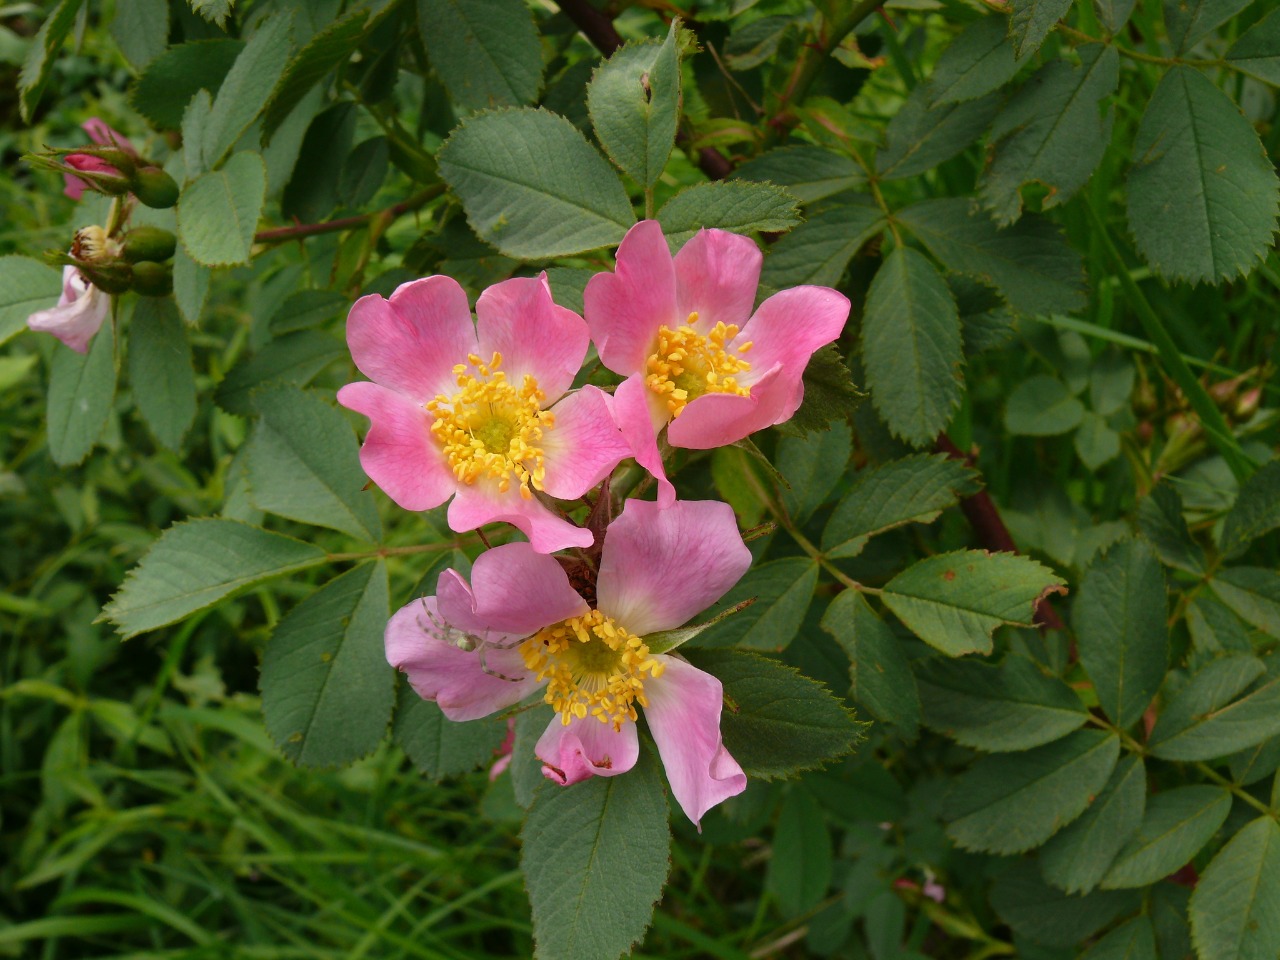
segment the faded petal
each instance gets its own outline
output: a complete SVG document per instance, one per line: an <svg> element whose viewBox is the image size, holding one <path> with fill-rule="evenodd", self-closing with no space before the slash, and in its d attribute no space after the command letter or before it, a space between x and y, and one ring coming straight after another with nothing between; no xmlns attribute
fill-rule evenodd
<svg viewBox="0 0 1280 960"><path fill-rule="evenodd" d="M641 636L678 627L722 597L750 567L751 555L741 537L732 509L720 501L678 501L665 509L655 502L628 500L621 515L612 522L605 533L597 589L598 608L633 633Z"/></svg>
<svg viewBox="0 0 1280 960"><path fill-rule="evenodd" d="M582 364L590 340L586 322L574 312L554 303L544 272L538 278L513 278L490 286L479 297L476 307L480 357L487 362L493 352L501 352L508 381L518 386L525 374L533 375L549 404L569 389Z"/></svg>
<svg viewBox="0 0 1280 960"><path fill-rule="evenodd" d="M544 762L543 775L559 784L567 786L594 776L613 776L629 771L638 760L638 737L635 724L627 722L618 730L594 717L574 718L566 726L557 713L535 746L535 754Z"/></svg>
<svg viewBox="0 0 1280 960"><path fill-rule="evenodd" d="M593 386L587 386L564 397L553 407L555 426L544 433L542 444L546 474L545 489L550 496L565 500L576 499L603 480L621 460L631 455L631 449L616 425L609 406L607 394Z"/></svg>
<svg viewBox="0 0 1280 960"><path fill-rule="evenodd" d="M450 528L461 533L494 522L508 522L515 526L528 537L533 549L541 554L571 547L589 547L595 541L592 533L559 516L535 497L525 499L515 483L503 494L492 481L480 480L472 485L458 485L456 495L449 506L447 517Z"/></svg>
<svg viewBox="0 0 1280 960"><path fill-rule="evenodd" d="M654 477L658 486L658 503L667 507L676 500L674 487L667 478L657 442L657 435L669 417L661 401L647 386L643 374L639 373L630 377L617 387L611 399L611 407L614 419L636 461Z"/></svg>
<svg viewBox="0 0 1280 960"><path fill-rule="evenodd" d="M762 266L762 253L750 238L719 229L703 229L687 242L674 257L677 292L677 322L684 323L692 312L698 312L697 330L706 330L721 322L742 327L751 315Z"/></svg>
<svg viewBox="0 0 1280 960"><path fill-rule="evenodd" d="M445 622L465 631L482 637L501 634L506 637L526 638L544 627L587 612L588 608L581 596L573 590L562 567L553 557L535 552L529 543L515 542L491 548L478 556L472 568L470 586L453 570L444 571L437 582L437 597Z"/></svg>
<svg viewBox="0 0 1280 960"><path fill-rule="evenodd" d="M584 315L604 366L626 377L643 369L659 327L685 321L677 312L675 268L665 238L657 221L645 220L630 228L617 251L615 272L597 274L588 282L584 294Z"/></svg>
<svg viewBox="0 0 1280 960"><path fill-rule="evenodd" d="M99 329L110 311L111 297L89 284L80 274L76 267L68 265L63 270L63 292L56 306L33 313L27 319L28 326L33 330L52 334L73 350L83 354L87 352L89 342Z"/></svg>
<svg viewBox="0 0 1280 960"><path fill-rule="evenodd" d="M690 820L700 829L700 818L716 804L746 789L746 777L740 766L724 748L720 732L723 692L721 681L675 656L658 655L665 668L662 676L644 684L648 705L645 709L645 716L661 757L674 797Z"/></svg>

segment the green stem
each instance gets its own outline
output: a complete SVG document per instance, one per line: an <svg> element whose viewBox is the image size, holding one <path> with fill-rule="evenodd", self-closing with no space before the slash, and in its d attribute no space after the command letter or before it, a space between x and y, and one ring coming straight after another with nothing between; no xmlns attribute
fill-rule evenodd
<svg viewBox="0 0 1280 960"><path fill-rule="evenodd" d="M1222 775L1203 762L1195 762L1194 767L1206 778L1229 790L1232 794L1262 814L1270 817L1274 820L1280 820L1280 812L1265 804L1254 797L1237 784Z"/></svg>

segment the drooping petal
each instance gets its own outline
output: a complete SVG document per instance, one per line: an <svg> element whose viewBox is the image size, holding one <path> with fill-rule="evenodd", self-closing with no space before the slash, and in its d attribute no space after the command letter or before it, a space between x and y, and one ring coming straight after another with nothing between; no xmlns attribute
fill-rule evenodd
<svg viewBox="0 0 1280 960"><path fill-rule="evenodd" d="M391 617L384 634L388 663L406 674L412 687L422 698L435 701L449 720L462 721L477 719L517 703L540 685L527 670L517 649L484 649L483 663L479 650L465 651L441 637L443 621L436 607L435 598L422 598L407 605ZM498 673L517 680L504 679Z"/></svg>
<svg viewBox="0 0 1280 960"><path fill-rule="evenodd" d="M347 323L347 343L357 367L370 379L421 404L440 394L451 395L456 386L451 369L477 350L477 341L466 296L459 283L446 276L432 276L401 285L388 300L375 293L361 298L352 306Z"/></svg>
<svg viewBox="0 0 1280 960"><path fill-rule="evenodd" d="M658 487L658 503L668 507L675 499L674 487L667 478L657 442L657 435L668 416L659 398L647 387L643 374L637 374L630 377L616 388L610 404L615 421L637 462L656 479Z"/></svg>
<svg viewBox="0 0 1280 960"><path fill-rule="evenodd" d="M678 627L722 597L749 568L752 558L739 532L732 508L720 501L678 501L664 509L658 503L628 499L621 515L610 524L605 535L597 586L598 609L638 636Z"/></svg>
<svg viewBox="0 0 1280 960"><path fill-rule="evenodd" d="M555 423L553 428L545 432L541 444L546 472L545 491L553 497L566 500L576 499L603 480L621 460L631 455L631 449L615 423L606 395L595 386L587 386L562 398L553 408Z"/></svg>
<svg viewBox="0 0 1280 960"><path fill-rule="evenodd" d="M83 354L87 352L90 340L100 329L110 310L111 297L85 281L74 266L67 265L63 272L63 292L56 306L30 314L27 320L30 329L51 334L75 351Z"/></svg>
<svg viewBox="0 0 1280 960"><path fill-rule="evenodd" d="M699 314L696 328L703 332L721 322L742 327L751 315L762 266L762 253L750 238L717 229L702 229L678 251L674 258L677 292L677 321L683 324L692 312Z"/></svg>
<svg viewBox="0 0 1280 960"><path fill-rule="evenodd" d="M336 393L339 403L368 417L371 427L360 450L360 461L367 475L395 502L404 509L417 511L430 509L443 503L454 491L456 483L442 452L429 433L431 417L421 406L402 394L375 383L362 381L345 385Z"/></svg>
<svg viewBox="0 0 1280 960"><path fill-rule="evenodd" d="M643 369L659 327L685 321L677 314L675 270L668 246L657 221L644 220L631 227L617 251L615 273L598 273L588 282L584 294L584 315L604 366L626 377Z"/></svg>
<svg viewBox="0 0 1280 960"><path fill-rule="evenodd" d="M480 480L473 484L457 486L457 494L449 505L447 517L450 529L460 532L468 531L493 522L508 522L515 526L528 537L533 549L539 553L549 553L574 546L583 547L591 546L594 541L593 533L558 516L535 497L525 499L513 483L507 493L500 492L492 481Z"/></svg>
<svg viewBox="0 0 1280 960"><path fill-rule="evenodd" d="M720 732L723 692L721 681L675 656L658 655L665 668L661 677L646 682L645 691L648 701L645 716L661 757L674 797L690 820L700 829L700 818L716 804L743 791L746 786L746 777L740 766L724 748Z"/></svg>
<svg viewBox="0 0 1280 960"><path fill-rule="evenodd" d="M437 585L439 607L445 622L479 636L502 634L509 637L526 638L544 627L588 612L587 604L571 587L563 568L553 557L535 552L529 543L515 542L494 547L481 553L472 567L470 587L453 569L442 573Z"/></svg>
<svg viewBox="0 0 1280 960"><path fill-rule="evenodd" d="M582 364L589 342L589 333L585 321L574 312L554 304L545 273L536 278L513 278L490 286L480 296L476 305L479 354L487 362L494 352L501 352L508 382L519 387L525 374L533 375L548 404L552 403L569 389Z"/></svg>
<svg viewBox="0 0 1280 960"><path fill-rule="evenodd" d="M849 299L834 289L820 286L801 286L780 291L763 302L735 340L735 344L750 342L754 345L746 356L753 368L739 375L738 383L750 387L778 364L782 365L784 379L799 379L813 352L838 338L848 318L850 307Z"/></svg>
<svg viewBox="0 0 1280 960"><path fill-rule="evenodd" d="M672 446L690 449L710 449L735 442L771 425L785 421L793 415L803 396L803 383L801 377L776 365L752 386L750 395L745 397L734 394L705 394L689 403L668 428L667 439Z"/></svg>
<svg viewBox="0 0 1280 960"><path fill-rule="evenodd" d="M638 738L635 724L626 721L616 732L611 724L602 722L595 717L575 718L566 726L557 713L535 746L535 754L544 762L543 775L559 784L567 786L594 776L613 776L629 771L638 760Z"/></svg>

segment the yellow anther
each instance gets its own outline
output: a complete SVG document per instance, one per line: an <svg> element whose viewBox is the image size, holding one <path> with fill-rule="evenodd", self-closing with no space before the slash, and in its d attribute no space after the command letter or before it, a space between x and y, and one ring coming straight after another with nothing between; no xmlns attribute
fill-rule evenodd
<svg viewBox="0 0 1280 960"><path fill-rule="evenodd" d="M750 363L731 352L730 343L740 330L737 326L720 322L704 335L693 328L699 316L694 312L689 315L688 322L673 330L665 325L659 328L654 351L646 360L646 382L650 389L664 399L671 416L678 417L689 402L707 393L727 393L748 397L751 389L737 385L736 375L751 369ZM736 354L745 353L753 345L749 342L736 348Z"/></svg>

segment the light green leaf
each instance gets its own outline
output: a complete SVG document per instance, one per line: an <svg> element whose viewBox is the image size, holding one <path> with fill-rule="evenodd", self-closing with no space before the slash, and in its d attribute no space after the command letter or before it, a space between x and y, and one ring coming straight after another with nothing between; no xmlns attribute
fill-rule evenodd
<svg viewBox="0 0 1280 960"><path fill-rule="evenodd" d="M223 28L227 19L231 12L235 0L188 0L191 9L206 20Z"/></svg>
<svg viewBox="0 0 1280 960"><path fill-rule="evenodd" d="M783 803L773 837L773 855L770 859L765 877L765 889L776 901L783 915L790 918L800 916L816 907L826 894L831 882L833 869L832 840L822 811L810 793L800 789L792 789Z"/></svg>
<svg viewBox="0 0 1280 960"><path fill-rule="evenodd" d="M1203 873L1191 897L1189 913L1197 956L1204 960L1272 960L1280 951L1280 825L1265 815L1246 825L1217 854Z"/></svg>
<svg viewBox="0 0 1280 960"><path fill-rule="evenodd" d="M1008 41L1008 21L1003 15L995 14L982 17L967 27L943 52L929 80L934 103L941 104L976 99L1004 86L1016 73L1027 57L1015 58L1013 45Z"/></svg>
<svg viewBox="0 0 1280 960"><path fill-rule="evenodd" d="M1149 737L1149 744L1153 755L1166 759L1188 761L1216 759L1262 743L1280 733L1280 679L1274 679L1239 700L1233 699L1264 673L1264 664L1253 656L1234 654L1210 661L1164 709Z"/></svg>
<svg viewBox="0 0 1280 960"><path fill-rule="evenodd" d="M269 384L282 383L304 386L323 369L336 360L348 355L344 345L330 336L313 330L305 330L276 337L257 353L233 367L219 384L214 399L227 412L245 416L253 414L252 391Z"/></svg>
<svg viewBox="0 0 1280 960"><path fill-rule="evenodd" d="M1145 770L1141 758L1132 755L1121 758L1106 786L1080 817L1049 840L1040 852L1041 872L1046 880L1069 893L1085 893L1097 886L1119 852L1137 830L1143 819L1147 794Z"/></svg>
<svg viewBox="0 0 1280 960"><path fill-rule="evenodd" d="M710 646L737 646L766 651L778 651L786 647L797 634L813 596L818 574L818 565L808 558L788 557L754 566L720 602L713 610L717 613L753 597L755 601L752 605L718 623L703 634L703 644Z"/></svg>
<svg viewBox="0 0 1280 960"><path fill-rule="evenodd" d="M53 307L58 301L61 291L60 273L35 259L16 255L0 256L0 345L6 342L26 327L27 318L36 311Z"/></svg>
<svg viewBox="0 0 1280 960"><path fill-rule="evenodd" d="M1128 186L1128 221L1140 253L1158 272L1171 279L1216 282L1246 273L1270 249L1280 199L1280 182L1255 130L1236 105L1203 74L1187 66L1170 67L1159 83L1137 131Z"/></svg>
<svg viewBox="0 0 1280 960"><path fill-rule="evenodd" d="M376 541L381 537L381 525L372 495L364 490L369 480L360 465L356 440L346 416L316 395L290 385L265 386L253 394L253 401L260 417L249 443L248 466L251 499L257 508L300 521L339 530L363 540Z"/></svg>
<svg viewBox="0 0 1280 960"><path fill-rule="evenodd" d="M1142 900L1136 891L1097 891L1085 896L1069 895L1046 885L1032 860L1024 859L1016 862L998 877L990 895L991 903L997 914L1018 934L1040 944L1063 948L1073 947L1102 929L1118 916L1133 911Z"/></svg>
<svg viewBox="0 0 1280 960"><path fill-rule="evenodd" d="M1227 515L1223 525L1220 547L1224 559L1231 559L1244 553L1252 541L1280 527L1280 460L1271 460L1244 483L1231 510Z"/></svg>
<svg viewBox="0 0 1280 960"><path fill-rule="evenodd" d="M212 267L247 263L250 257L254 233L263 208L266 184L265 168L261 156L255 152L245 151L236 154L220 169L206 172L185 188L178 205L178 232L185 249L196 262Z"/></svg>
<svg viewBox="0 0 1280 960"><path fill-rule="evenodd" d="M326 562L327 554L317 546L235 521L219 519L194 519L168 528L130 573L101 616L117 625L122 636L127 638L176 621L267 579L291 573Z"/></svg>
<svg viewBox="0 0 1280 960"><path fill-rule="evenodd" d="M280 620L264 651L260 683L264 717L268 733L288 759L305 766L348 764L373 751L380 744L390 720L396 673L386 664L383 637L389 613L387 571L383 560L353 568L310 595Z"/></svg>
<svg viewBox="0 0 1280 960"><path fill-rule="evenodd" d="M796 198L781 188L766 184L732 180L702 183L687 187L666 202L656 215L673 250L679 247L703 227L723 229L738 233L786 231L797 225L800 219L796 206Z"/></svg>
<svg viewBox="0 0 1280 960"><path fill-rule="evenodd" d="M536 956L540 960L612 960L625 952L643 936L667 877L670 840L667 803L657 764L649 751L643 751L634 769L618 777L593 777L568 789L545 783L536 793L523 829L521 864L531 902Z"/></svg>
<svg viewBox="0 0 1280 960"><path fill-rule="evenodd" d="M916 635L949 656L991 652L991 633L1002 623L1030 626L1035 604L1046 593L1060 591L1063 581L1047 568L1028 558L1014 554L964 550L925 558L898 574L883 589L882 600Z"/></svg>
<svg viewBox="0 0 1280 960"><path fill-rule="evenodd" d="M870 537L909 523L928 523L937 518L943 509L954 505L963 497L977 492L980 485L978 473L964 463L941 455L918 454L860 471L830 517L822 535L823 554L832 558L852 557L860 553Z"/></svg>
<svg viewBox="0 0 1280 960"><path fill-rule="evenodd" d="M213 104L212 98L207 90L202 89L192 97L182 117L181 131L185 146L182 153L185 182L190 183L206 172L209 168L205 160L202 144L203 136Z"/></svg>
<svg viewBox="0 0 1280 960"><path fill-rule="evenodd" d="M72 466L81 463L93 448L104 428L112 411L117 379L114 350L114 324L108 317L90 344L86 355L61 346L56 347L52 360L46 411L49 455L57 466Z"/></svg>
<svg viewBox="0 0 1280 960"><path fill-rule="evenodd" d="M1137 515L1139 530L1154 548L1161 561L1167 565L1198 575L1205 571L1204 551L1192 538L1184 517L1182 500L1176 489L1167 481L1160 482L1139 502Z"/></svg>
<svg viewBox="0 0 1280 960"><path fill-rule="evenodd" d="M110 28L110 32L129 64L137 71L141 71L167 49L169 34L169 8L167 0L135 0L129 3L119 4L115 9Z"/></svg>
<svg viewBox="0 0 1280 960"><path fill-rule="evenodd" d="M507 720L498 714L468 722L449 721L435 703L422 699L406 682L400 689L393 728L393 738L403 749L418 770L437 782L445 778L463 774L495 759L495 754L507 733Z"/></svg>
<svg viewBox="0 0 1280 960"><path fill-rule="evenodd" d="M748 161L735 169L732 175L735 179L773 183L781 186L803 203L809 203L855 187L865 183L865 173L850 156L821 147L805 144L799 144L774 148Z"/></svg>
<svg viewBox="0 0 1280 960"><path fill-rule="evenodd" d="M211 278L211 269L194 261L180 245L175 252L173 260L173 274L174 300L185 323L191 326L197 326L208 297Z"/></svg>
<svg viewBox="0 0 1280 960"><path fill-rule="evenodd" d="M1273 570L1253 567L1235 567L1222 571L1210 581L1210 585L1221 601L1244 620L1271 636L1280 638L1280 574Z"/></svg>
<svg viewBox="0 0 1280 960"><path fill-rule="evenodd" d="M1073 0L1011 0L1010 10L1009 34L1014 43L1014 54L1020 58L1028 57L1038 49L1055 23L1067 13Z"/></svg>
<svg viewBox="0 0 1280 960"><path fill-rule="evenodd" d="M31 123L35 108L50 77L58 52L71 32L83 4L83 0L60 0L44 20L28 47L19 78L18 87L20 113L24 122Z"/></svg>
<svg viewBox="0 0 1280 960"><path fill-rule="evenodd" d="M836 205L820 211L772 244L764 260L761 279L762 285L776 290L803 284L833 286L839 283L849 262L867 241L885 229L886 223L879 207L861 197L858 202Z"/></svg>
<svg viewBox="0 0 1280 960"><path fill-rule="evenodd" d="M994 94L961 103L934 103L935 89L931 83L918 85L885 128L885 145L876 156L876 169L881 178L891 180L912 177L928 171L975 144L982 135L996 112L998 100Z"/></svg>
<svg viewBox="0 0 1280 960"><path fill-rule="evenodd" d="M1083 404L1072 396L1065 384L1055 376L1040 374L1023 381L1009 397L1005 412L1005 427L1014 435L1051 436L1068 432L1079 425L1085 412Z"/></svg>
<svg viewBox="0 0 1280 960"><path fill-rule="evenodd" d="M219 38L182 43L169 48L151 62L134 85L130 94L130 104L160 129L179 130L190 102L198 91L205 90L214 96L246 44L240 40ZM201 155L201 137L188 141L195 145L191 151Z"/></svg>
<svg viewBox="0 0 1280 960"><path fill-rule="evenodd" d="M505 106L520 106L533 102L542 86L542 57L538 34L529 7L521 0L417 0L419 30L433 66L454 99L467 109L476 110Z"/></svg>
<svg viewBox="0 0 1280 960"><path fill-rule="evenodd" d="M263 109L285 68L291 49L290 37L293 21L292 14L282 12L262 20L222 82L204 127L200 148L207 168L216 168ZM184 149L197 149L197 141L187 141Z"/></svg>
<svg viewBox="0 0 1280 960"><path fill-rule="evenodd" d="M681 102L678 39L679 21L674 19L665 40L632 42L624 45L596 70L587 88L589 114L598 139L614 163L646 189L652 188L664 170L675 140Z"/></svg>
<svg viewBox="0 0 1280 960"><path fill-rule="evenodd" d="M803 438L787 436L779 441L775 460L778 471L790 485L790 489L782 489L781 495L788 514L796 524L802 525L819 508L842 477L852 451L852 433L847 422L835 421L825 430L813 433Z"/></svg>
<svg viewBox="0 0 1280 960"><path fill-rule="evenodd" d="M567 255L616 244L636 220L623 185L604 160L569 121L543 110L524 109L486 113L463 121L438 153L440 173L460 198L474 232L509 256L528 259Z"/></svg>
<svg viewBox="0 0 1280 960"><path fill-rule="evenodd" d="M1144 915L1139 915L1114 929L1094 943L1082 956L1080 960L1157 960L1157 948L1154 930L1150 919Z"/></svg>
<svg viewBox="0 0 1280 960"><path fill-rule="evenodd" d="M1227 51L1225 59L1238 69L1263 82L1275 86L1280 86L1280 8L1269 13L1250 28Z"/></svg>
<svg viewBox="0 0 1280 960"><path fill-rule="evenodd" d="M1164 574L1151 547L1143 540L1128 537L1111 546L1105 554L1095 559L1085 571L1073 612L1081 663L1094 683L1100 705L1118 726L1128 727L1140 718L1163 681L1168 666L1169 648Z"/></svg>
<svg viewBox="0 0 1280 960"><path fill-rule="evenodd" d="M1165 23L1169 37L1177 54L1185 53L1220 26L1249 6L1252 0L1163 0Z"/></svg>
<svg viewBox="0 0 1280 960"><path fill-rule="evenodd" d="M863 363L873 402L890 431L918 448L931 443L949 421L963 394L961 368L963 357L958 310L949 288L927 257L906 246L894 249L877 272L867 296L862 328Z"/></svg>
<svg viewBox="0 0 1280 960"><path fill-rule="evenodd" d="M1192 785L1154 793L1147 804L1144 819L1136 834L1120 852L1101 882L1103 888L1109 889L1147 886L1171 874L1190 861L1221 827L1230 811L1232 798L1230 792L1218 786Z"/></svg>
<svg viewBox="0 0 1280 960"><path fill-rule="evenodd" d="M1102 790L1115 766L1119 751L1118 737L1100 730L1080 730L1060 740L1029 751L983 757L958 778L943 804L943 817L950 821L946 832L960 846L969 850L1010 855L1039 846L1085 811L1091 800Z"/></svg>
<svg viewBox="0 0 1280 960"><path fill-rule="evenodd" d="M852 590L843 590L830 605L822 618L821 627L838 642L850 660L851 695L855 702L879 719L899 727L907 739L916 739L921 715L921 703L916 683L900 641L876 614L860 594Z"/></svg>
<svg viewBox="0 0 1280 960"><path fill-rule="evenodd" d="M156 439L171 451L180 452L182 439L194 420L197 406L197 392L190 342L174 302L168 299L141 297L135 302L130 323L128 356L130 384L137 408Z"/></svg>

